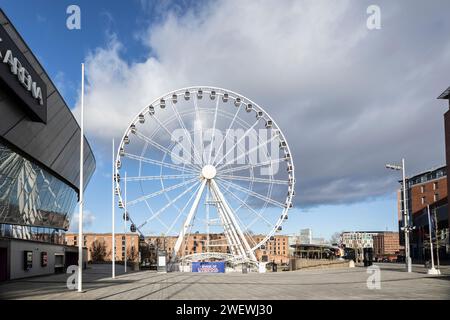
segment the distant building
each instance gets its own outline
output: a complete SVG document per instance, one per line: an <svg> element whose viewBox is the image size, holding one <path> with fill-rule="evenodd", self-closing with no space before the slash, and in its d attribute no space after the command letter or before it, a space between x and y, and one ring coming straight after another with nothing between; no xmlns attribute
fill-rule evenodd
<svg viewBox="0 0 450 320"><path fill-rule="evenodd" d="M396 260L400 253L399 232L381 232L373 235L373 254L375 260L387 259L391 261Z"/></svg>
<svg viewBox="0 0 450 320"><path fill-rule="evenodd" d="M285 235L273 235L273 240L269 240L263 248L255 250L255 255L258 261L265 262L273 262L277 264L289 264L290 253L289 236ZM258 236L254 236L255 242L259 242L265 237L261 235L256 235Z"/></svg>
<svg viewBox="0 0 450 320"><path fill-rule="evenodd" d="M209 252L230 253L228 243L226 237L223 233L213 234L195 233L189 235L185 240L178 253L179 255L184 256ZM281 235L275 235L272 240L267 241L265 245L260 248L255 250L255 255L258 261L265 262L274 262L278 264L288 264L290 255L289 236ZM168 259L172 258L173 252L177 238L176 236L147 236L144 240L157 250L165 250L167 254ZM263 240L265 236L261 235L254 235L253 239L249 239L249 243L255 244Z"/></svg>
<svg viewBox="0 0 450 320"><path fill-rule="evenodd" d="M299 239L301 244L312 244L312 229L310 228L305 228L307 229L302 229L300 230Z"/></svg>
<svg viewBox="0 0 450 320"><path fill-rule="evenodd" d="M112 261L112 233L83 233L83 247L87 248L89 262L107 262ZM138 234L132 233L123 234L118 232L115 236L115 242L116 248L115 252L116 256L116 261L125 261L125 253L129 262L139 262L139 238ZM76 246L79 244L78 234L72 233L65 234L65 240L67 245Z"/></svg>
<svg viewBox="0 0 450 320"><path fill-rule="evenodd" d="M374 244L373 240L373 237L379 233L380 232L368 231L358 231L354 232L353 231L349 232L345 232L341 233L341 244L348 248L358 249L361 248L373 248Z"/></svg>
<svg viewBox="0 0 450 320"><path fill-rule="evenodd" d="M356 259L361 260L363 259L363 248L373 248L373 256L375 260L386 258L390 260L396 260L398 255L400 254L399 233L388 231L357 231L355 232L343 232L341 235L341 244L348 248L356 249L355 250Z"/></svg>

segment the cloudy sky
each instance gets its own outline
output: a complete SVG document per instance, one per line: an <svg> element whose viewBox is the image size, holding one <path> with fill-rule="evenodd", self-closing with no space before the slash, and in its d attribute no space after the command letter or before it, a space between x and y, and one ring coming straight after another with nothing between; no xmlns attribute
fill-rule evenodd
<svg viewBox="0 0 450 320"><path fill-rule="evenodd" d="M208 85L226 88L240 93L256 102L272 115L283 129L295 159L297 180L295 217L286 226L287 232L295 232L304 227L311 227L317 236L329 237L334 231L364 229L396 229L396 193L398 173L386 171L384 164L406 158L408 174L412 174L444 163L443 115L447 104L435 98L450 85L450 19L450 1L232 1L84 1L0 1L0 4L39 58L75 113L79 114L79 64L85 60L87 81L85 107L87 135L94 149L97 160L97 170L87 191L86 206L95 218L89 227L94 231L108 231L110 227L110 139L120 137L131 118L150 102L166 92L187 86ZM65 26L67 5L76 3L81 7L82 30L68 30ZM374 4L381 8L381 29L371 30L367 28L367 7ZM26 5L31 10L21 10Z"/></svg>

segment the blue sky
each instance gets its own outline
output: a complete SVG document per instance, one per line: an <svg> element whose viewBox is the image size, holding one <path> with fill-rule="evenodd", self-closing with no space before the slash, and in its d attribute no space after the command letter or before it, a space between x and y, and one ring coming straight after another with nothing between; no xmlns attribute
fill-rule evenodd
<svg viewBox="0 0 450 320"><path fill-rule="evenodd" d="M333 232L345 230L397 230L397 212L396 193L398 174L383 170L384 161L394 161L406 155L411 173L443 163L443 111L435 97L448 86L442 61L448 62L448 43L442 41L449 26L437 3L424 10L417 1L403 11L401 5L380 1L385 18L382 31L369 33L365 27L367 1L357 5L320 3L317 7L310 3L304 15L300 5L287 1L277 6L275 1L253 8L247 4L235 12L231 2L207 2L197 3L164 1L155 5L150 1L100 1L0 0L0 4L56 84L69 106L75 111L79 103L80 63L87 60L87 109L101 108L106 112L112 111L111 123L100 123L91 115L86 131L97 158L97 169L86 192L86 207L89 219L85 229L98 232L108 232L111 226L110 165L110 142L112 137L118 138L144 101L149 101L170 90L201 82L224 87L240 92L261 103L276 106L281 100L284 110L276 115L284 127L306 128L299 133L287 128L287 137L294 141L300 183L297 193L300 199L284 228L284 233L293 233L302 228L312 228L315 236L328 238ZM113 88L106 90L99 79L106 72L109 82L116 77L124 81L120 88L140 105L125 108L114 103ZM80 5L82 17L81 30L68 30L65 25L67 17L66 9L69 4ZM238 24L244 40L237 35L220 13L253 12L251 22L240 19ZM153 86L147 90L136 87L129 74L145 74L145 81ZM410 132L424 121L420 111L426 108L434 111L429 121L412 136ZM226 73L198 64L199 57L213 65L225 66ZM266 53L265 38L275 41L280 50ZM278 98L300 94L300 99L284 101ZM201 35L209 38L209 42L195 44ZM114 111L126 122L114 122ZM103 65L104 60L114 62L109 75L108 65ZM394 119L407 110L407 119ZM213 43L211 52L201 46ZM101 107L91 101L105 101ZM426 51L426 41L430 41L430 51ZM239 61L228 68L228 61ZM429 36L434 31L436 42ZM225 42L230 42L229 46L219 47ZM248 43L254 44L252 48L246 50ZM218 26L214 21L225 20ZM178 67L174 73L170 66ZM298 36L295 41L288 37ZM316 40L323 36L323 42Z"/></svg>

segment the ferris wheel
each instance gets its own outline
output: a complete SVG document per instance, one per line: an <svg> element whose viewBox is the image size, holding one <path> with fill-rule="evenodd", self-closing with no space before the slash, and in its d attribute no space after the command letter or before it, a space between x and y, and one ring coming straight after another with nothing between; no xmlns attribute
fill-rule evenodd
<svg viewBox="0 0 450 320"><path fill-rule="evenodd" d="M266 244L274 239L274 235L282 231L282 225L288 218L288 212L293 202L295 179L293 160L288 143L281 130L271 116L255 103L242 95L225 89L210 87L187 87L165 94L143 108L127 126L118 148L115 160L115 192L118 197L118 206L124 210L123 219L131 223L131 231L144 235L163 235L174 240L168 249L174 261L190 257L201 260L208 257L224 256L235 261L257 262L256 249L266 250Z"/></svg>

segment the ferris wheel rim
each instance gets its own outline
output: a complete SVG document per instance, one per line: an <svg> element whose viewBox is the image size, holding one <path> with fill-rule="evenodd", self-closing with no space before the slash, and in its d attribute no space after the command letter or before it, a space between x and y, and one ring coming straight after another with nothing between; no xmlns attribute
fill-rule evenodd
<svg viewBox="0 0 450 320"><path fill-rule="evenodd" d="M263 112L265 120L270 120L278 132L278 134L286 144L285 149L290 156L289 162L293 164L293 156L287 140L281 128L266 110L258 104L245 96L234 91L219 87L209 86L189 86L170 91L160 96L149 104L142 108L140 112L130 121L120 141L120 143L114 158L114 173L117 177L120 168L116 165L118 160L122 158L120 154L120 150L124 145L124 139L130 131L130 127L134 124L137 124L140 115L148 113L148 107L152 105L157 106L162 99L167 98L175 94L180 95L187 91L191 92L201 90L207 93L211 93L211 91L216 91L218 98L225 93L235 96L229 99L236 99L238 97L242 99L241 105L244 100L254 105L259 110ZM281 217L279 217L273 227L260 242L254 246L249 250L254 251L259 248L268 241L276 233L278 228L282 225L289 210L289 205L282 210ZM119 189L119 194L117 195L120 201L123 201L119 182L114 178L115 187ZM295 168L293 165L292 172L293 181L290 185L290 189L293 191L295 188ZM291 205L294 192L289 192L286 198L286 203Z"/></svg>

